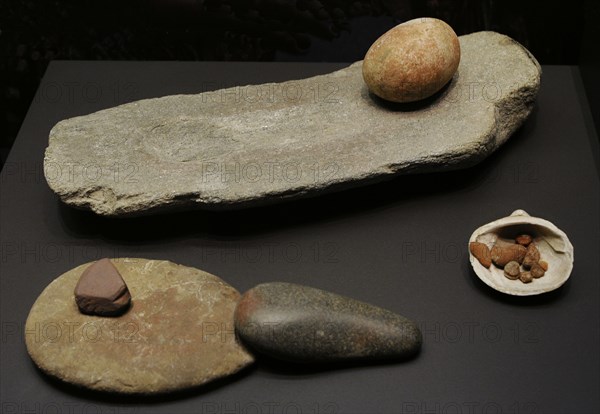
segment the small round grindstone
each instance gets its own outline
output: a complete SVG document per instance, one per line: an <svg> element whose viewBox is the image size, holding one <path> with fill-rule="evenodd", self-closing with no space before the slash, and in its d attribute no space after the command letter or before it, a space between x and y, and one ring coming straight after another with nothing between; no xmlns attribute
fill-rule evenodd
<svg viewBox="0 0 600 414"><path fill-rule="evenodd" d="M389 101L402 103L418 101L432 96L451 80L458 68L461 55L459 39L451 27L441 20L433 18L417 18L398 25L384 34L371 45L364 59L362 71L364 80L370 91L381 98Z"/></svg>
<svg viewBox="0 0 600 414"><path fill-rule="evenodd" d="M28 352L38 367L48 374L70 383L96 390L125 393L146 394L174 391L190 388L233 374L253 362L254 358L235 337L233 318L236 304L240 297L240 293L217 277L197 269L165 261L125 258L111 260L129 288L132 298L130 309L120 317L108 317L87 315L80 312L74 297L75 286L89 263L77 267L58 277L45 288L32 307L25 326L25 340Z"/></svg>
<svg viewBox="0 0 600 414"><path fill-rule="evenodd" d="M259 285L246 292L237 306L235 316L236 332L252 349L269 356L289 361L307 363L336 362L351 360L382 360L407 358L417 353L420 349L422 341L421 332L413 322L404 317L384 309L353 299L318 289L289 283L274 282Z"/></svg>
<svg viewBox="0 0 600 414"><path fill-rule="evenodd" d="M118 316L124 313L128 309L131 300L131 296L126 284L116 268L109 259L103 258L93 263L85 269L75 287L75 300L81 312L89 315L110 316Z"/></svg>

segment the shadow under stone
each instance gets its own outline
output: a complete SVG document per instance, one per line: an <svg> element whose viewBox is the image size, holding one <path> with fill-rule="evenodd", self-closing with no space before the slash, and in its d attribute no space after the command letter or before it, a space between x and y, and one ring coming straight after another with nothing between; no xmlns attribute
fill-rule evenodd
<svg viewBox="0 0 600 414"><path fill-rule="evenodd" d="M412 102L401 103L389 101L382 98L369 91L368 92L368 96L380 107L389 111L396 112L416 112L433 106L446 96L450 92L456 83L457 76L449 81L437 92L427 98Z"/></svg>
<svg viewBox="0 0 600 414"><path fill-rule="evenodd" d="M302 363L286 361L263 355L257 355L257 369L270 374L293 377L317 375L330 372L382 366L393 366L410 363L411 361L416 360L421 353L421 349L417 352L404 358L373 360L364 359L324 363Z"/></svg>

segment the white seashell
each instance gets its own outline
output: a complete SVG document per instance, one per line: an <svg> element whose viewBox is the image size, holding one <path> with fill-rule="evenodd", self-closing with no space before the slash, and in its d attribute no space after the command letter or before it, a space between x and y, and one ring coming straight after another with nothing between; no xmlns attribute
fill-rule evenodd
<svg viewBox="0 0 600 414"><path fill-rule="evenodd" d="M510 216L499 219L480 227L474 231L468 242L480 242L486 244L491 249L499 238L512 241L518 234L527 234L531 235L540 253L541 259L548 263L548 269L543 277L536 279L526 285L518 280L511 280L505 277L502 269L492 264L489 269L482 266L476 258L469 252L471 265L479 278L486 284L494 289L507 294L519 296L537 295L557 289L567 281L572 271L574 258L574 249L566 234L552 223L546 220L537 217L533 217L523 210L516 210Z"/></svg>

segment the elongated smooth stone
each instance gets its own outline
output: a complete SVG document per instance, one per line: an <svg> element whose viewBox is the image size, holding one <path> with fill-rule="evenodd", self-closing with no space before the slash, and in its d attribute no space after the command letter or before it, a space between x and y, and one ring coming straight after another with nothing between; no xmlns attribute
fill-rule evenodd
<svg viewBox="0 0 600 414"><path fill-rule="evenodd" d="M419 351L422 341L421 332L413 322L404 317L384 309L346 297L314 288L288 283L275 282L258 285L244 294L237 306L235 314L236 331L245 343L256 351L272 357L297 362L331 362L360 359L399 359L411 356Z"/></svg>

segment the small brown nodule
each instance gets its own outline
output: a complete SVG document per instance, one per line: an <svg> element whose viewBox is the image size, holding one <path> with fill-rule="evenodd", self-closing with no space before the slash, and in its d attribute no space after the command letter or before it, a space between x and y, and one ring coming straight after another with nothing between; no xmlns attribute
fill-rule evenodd
<svg viewBox="0 0 600 414"><path fill-rule="evenodd" d="M494 264L502 268L510 261L515 261L519 263L522 263L527 251L527 250L524 246L517 244L513 244L507 245L496 243L491 251L491 258Z"/></svg>
<svg viewBox="0 0 600 414"><path fill-rule="evenodd" d="M511 261L505 265L504 270L504 274L508 279L515 280L519 278L520 272L520 266L518 262L514 261Z"/></svg>
<svg viewBox="0 0 600 414"><path fill-rule="evenodd" d="M545 272L545 271L543 268L539 263L536 263L531 266L530 272L533 278L539 278L544 276Z"/></svg>
<svg viewBox="0 0 600 414"><path fill-rule="evenodd" d="M523 283L531 283L533 279L531 272L527 271L520 273L519 278Z"/></svg>
<svg viewBox="0 0 600 414"><path fill-rule="evenodd" d="M521 234L515 238L515 241L519 244L524 246L528 246L533 240L531 236L527 234Z"/></svg>
<svg viewBox="0 0 600 414"><path fill-rule="evenodd" d="M487 268L491 267L491 260L490 251L488 247L484 243L476 242L471 242L469 246L470 251L473 256L479 261L481 265Z"/></svg>
<svg viewBox="0 0 600 414"><path fill-rule="evenodd" d="M539 262L540 258L540 253L534 243L532 243L527 247L527 251L522 264L525 269L529 269L535 264Z"/></svg>

